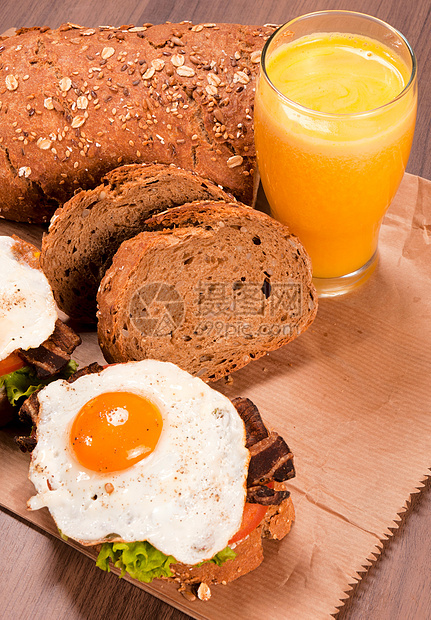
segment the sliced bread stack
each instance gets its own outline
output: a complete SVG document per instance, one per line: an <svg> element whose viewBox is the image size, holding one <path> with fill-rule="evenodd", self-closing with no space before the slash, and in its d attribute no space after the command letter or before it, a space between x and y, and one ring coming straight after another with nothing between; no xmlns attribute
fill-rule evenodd
<svg viewBox="0 0 431 620"><path fill-rule="evenodd" d="M289 232L288 228L267 215L239 203L212 183L174 167L156 165L152 166L126 166L110 173L103 186L78 194L56 213L42 247L42 263L60 307L71 316L88 322L96 318L96 290L99 343L107 361L111 363L150 358L173 362L187 371L208 381L216 380L294 339L313 322L317 309L316 293L312 281L310 260L299 240Z"/></svg>
<svg viewBox="0 0 431 620"><path fill-rule="evenodd" d="M207 201L193 203L175 208L146 221L148 229L121 245L103 279L98 294L98 326L99 342L107 361L112 362L150 358L173 362L185 370L206 380L216 380L290 341L306 329L314 318L317 307L309 260L297 238L292 236L285 226L266 215L237 203Z"/></svg>
<svg viewBox="0 0 431 620"><path fill-rule="evenodd" d="M192 200L233 200L232 196L213 183L191 172L183 170L171 165L157 164L133 164L116 168L105 176L102 184L94 189L80 192L56 211L50 223L49 234L44 237L42 246L41 265L50 282L58 307L72 318L87 323L94 323L96 319L96 293L102 278L120 244L143 230L145 220L157 213Z"/></svg>

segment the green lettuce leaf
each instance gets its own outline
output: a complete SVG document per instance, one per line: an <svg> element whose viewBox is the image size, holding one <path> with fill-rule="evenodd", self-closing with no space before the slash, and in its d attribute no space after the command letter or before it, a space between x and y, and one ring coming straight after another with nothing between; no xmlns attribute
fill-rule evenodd
<svg viewBox="0 0 431 620"><path fill-rule="evenodd" d="M60 378L67 379L71 377L77 370L79 365L75 360L71 359L61 371L59 374Z"/></svg>
<svg viewBox="0 0 431 620"><path fill-rule="evenodd" d="M121 570L120 578L127 572L133 578L146 583L150 583L153 579L163 577L171 577L173 574L169 566L177 562L173 556L167 556L153 547L149 542L122 543L104 543L95 564L104 571L110 571L110 561Z"/></svg>
<svg viewBox="0 0 431 620"><path fill-rule="evenodd" d="M208 560L208 562L213 563L214 563L220 567L223 563L236 557L236 553L228 546L227 547L216 554L212 559Z"/></svg>
<svg viewBox="0 0 431 620"><path fill-rule="evenodd" d="M67 365L63 368L61 372L52 377L43 380L37 377L33 369L28 366L23 367L9 374L0 377L0 388L4 386L8 399L12 406L16 407L20 407L25 399L38 389L45 386L49 383L58 378L67 379L76 371L78 365L74 360L70 360Z"/></svg>
<svg viewBox="0 0 431 620"><path fill-rule="evenodd" d="M143 582L148 583L157 578L174 576L169 566L177 562L173 556L167 556L155 548L150 543L146 542L124 543L104 543L96 561L96 565L103 570L109 572L111 563L122 571L119 577L123 577L126 572L133 578ZM235 558L236 554L231 548L227 547L211 558L213 559L207 560L220 566L227 560Z"/></svg>

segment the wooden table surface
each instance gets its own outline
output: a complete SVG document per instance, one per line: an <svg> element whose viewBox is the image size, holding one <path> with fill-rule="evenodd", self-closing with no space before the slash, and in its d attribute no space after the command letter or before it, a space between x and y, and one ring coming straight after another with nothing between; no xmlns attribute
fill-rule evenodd
<svg viewBox="0 0 431 620"><path fill-rule="evenodd" d="M281 23L304 13L326 9L347 9L368 13L389 22L406 36L416 52L419 68L419 108L416 133L407 171L431 179L431 152L429 148L431 99L431 0L298 0L142 0L69 0L65 2L50 0L3 0L0 15L0 33L12 27L43 25L55 27L67 21L88 26L154 23L187 20L195 22L233 22L254 24ZM188 616L113 575L103 574L88 558L3 509L0 513L0 618L4 620L27 619L62 619L137 618L141 619L186 620ZM389 540L375 565L365 574L338 615L338 619L391 620L427 620L431 617L431 485L427 483L421 493L415 496L395 535ZM290 620L287 610L285 619Z"/></svg>

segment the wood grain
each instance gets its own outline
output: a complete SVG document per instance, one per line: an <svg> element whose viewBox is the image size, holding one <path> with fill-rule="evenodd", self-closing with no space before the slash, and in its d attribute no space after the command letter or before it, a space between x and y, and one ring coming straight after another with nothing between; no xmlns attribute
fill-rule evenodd
<svg viewBox="0 0 431 620"><path fill-rule="evenodd" d="M293 0L221 0L214 2L203 0L167 0L149 1L79 0L64 2L22 0L10 1L2 4L0 15L0 33L11 27L42 25L55 27L66 21L87 25L118 24L190 20L253 23L282 23L300 14L323 9L348 9L369 13L388 21L406 35L416 52L419 68L419 107L417 125L408 171L431 179L430 121L431 113L431 8L429 0L417 0L413 3L402 0ZM3 569L0 573L0 618L7 620L32 618L77 620L91 618L184 620L189 617L113 575L107 577L96 568L91 560L5 511L0 511L0 553ZM361 581L338 616L340 620L362 619L383 620L425 620L431 617L431 545L429 534L431 527L431 482L414 499L394 537L386 544L382 555ZM290 619L287 609L285 618Z"/></svg>
<svg viewBox="0 0 431 620"><path fill-rule="evenodd" d="M431 480L428 479L425 488L413 497L408 509L401 519L399 528L386 544L382 555L353 590L345 605L337 616L337 620L371 619L376 620L426 620L431 618L430 576L431 572L431 541L429 534L431 507Z"/></svg>

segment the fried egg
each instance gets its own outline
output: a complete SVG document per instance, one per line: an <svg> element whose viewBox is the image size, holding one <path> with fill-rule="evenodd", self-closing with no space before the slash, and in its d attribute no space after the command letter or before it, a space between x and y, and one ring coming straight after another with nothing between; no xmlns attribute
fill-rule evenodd
<svg viewBox="0 0 431 620"><path fill-rule="evenodd" d="M209 559L225 547L240 527L246 495L246 480L250 455L246 448L244 423L229 399L171 363L151 360L109 366L99 373L82 376L70 384L60 379L42 389L38 394L40 406L37 425L37 445L32 454L29 476L38 493L27 502L30 509L48 508L62 533L85 545L108 541L147 541L167 555L173 555L179 563L194 564Z"/></svg>
<svg viewBox="0 0 431 620"><path fill-rule="evenodd" d="M19 348L26 350L37 347L53 333L57 316L56 308L51 288L46 277L38 265L39 251L33 246L19 239L6 236L0 236L0 263L1 267L0 288L0 361Z"/></svg>

